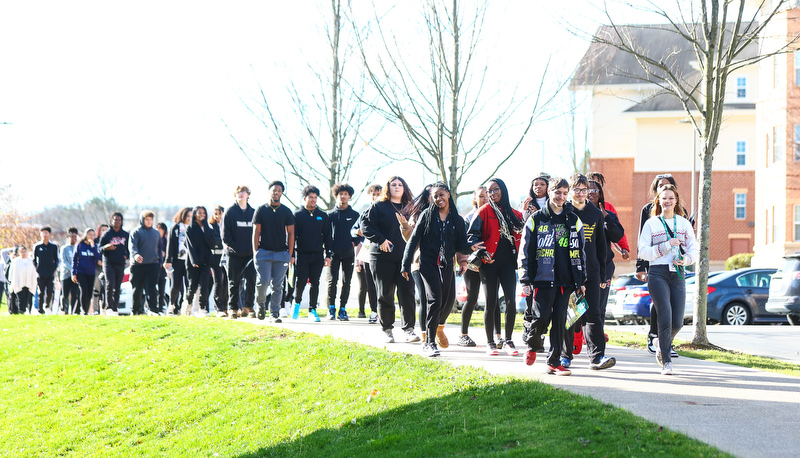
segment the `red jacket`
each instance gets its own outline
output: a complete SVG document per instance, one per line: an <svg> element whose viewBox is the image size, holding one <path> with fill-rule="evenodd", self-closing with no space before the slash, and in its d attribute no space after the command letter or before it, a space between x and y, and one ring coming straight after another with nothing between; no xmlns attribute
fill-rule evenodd
<svg viewBox="0 0 800 458"><path fill-rule="evenodd" d="M471 222L468 232L469 243L474 244L482 241L487 250L493 257L496 251L501 235L500 224L494 211L488 203L479 208L477 213ZM513 234L515 245L515 252L519 250L521 232L514 233L512 227L509 227ZM512 209L515 215L522 221L522 213L516 210Z"/></svg>

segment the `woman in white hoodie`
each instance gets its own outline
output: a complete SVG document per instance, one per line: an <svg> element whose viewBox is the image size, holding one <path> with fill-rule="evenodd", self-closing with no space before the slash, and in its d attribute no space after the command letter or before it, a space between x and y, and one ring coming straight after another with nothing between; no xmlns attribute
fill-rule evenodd
<svg viewBox="0 0 800 458"><path fill-rule="evenodd" d="M28 257L28 249L22 245L19 249L19 256L12 261L9 273L9 278L13 292L17 295L17 299L19 306L19 313L32 313L33 306L32 301L33 292L37 286L37 272L31 258Z"/></svg>

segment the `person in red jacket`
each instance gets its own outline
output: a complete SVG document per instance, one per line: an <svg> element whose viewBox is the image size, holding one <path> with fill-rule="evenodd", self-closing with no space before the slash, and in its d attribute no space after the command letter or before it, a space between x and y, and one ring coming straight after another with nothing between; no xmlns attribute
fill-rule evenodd
<svg viewBox="0 0 800 458"><path fill-rule="evenodd" d="M487 338L487 353L492 356L499 355L498 348L504 348L509 355L515 356L519 354L512 340L512 335L516 313L514 299L516 295L516 275L517 257L523 225L522 214L511 207L506 185L500 178L492 178L487 184L489 202L481 207L471 222L468 233L471 246L482 241L488 253L489 259L484 259L479 269L486 296L485 327ZM495 342L493 333L494 327L494 312L498 304L498 291L502 286L506 308L505 338Z"/></svg>

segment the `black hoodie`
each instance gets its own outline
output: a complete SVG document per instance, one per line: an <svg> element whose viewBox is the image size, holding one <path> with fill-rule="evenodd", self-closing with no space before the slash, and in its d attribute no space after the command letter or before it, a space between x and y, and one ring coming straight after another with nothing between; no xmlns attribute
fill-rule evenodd
<svg viewBox="0 0 800 458"><path fill-rule="evenodd" d="M194 265L203 266L210 263L212 254L211 250L215 243L213 231L206 220L199 223L193 219L192 223L187 229L185 243L188 254L187 265Z"/></svg>
<svg viewBox="0 0 800 458"><path fill-rule="evenodd" d="M573 205L572 211L578 216L583 224L585 238L584 253L585 251L587 281L604 281L607 279L606 275L607 253L610 244L606 241L605 229L605 222L602 212L593 204L588 199L582 211Z"/></svg>
<svg viewBox="0 0 800 458"><path fill-rule="evenodd" d="M334 256L338 258L347 259L355 257L355 253L354 246L360 243L361 237L353 237L351 231L354 225L359 218L359 214L350 206L345 209L336 208L328 213L329 222L330 222L332 238L332 251Z"/></svg>
<svg viewBox="0 0 800 458"><path fill-rule="evenodd" d="M223 241L228 251L229 256L244 257L253 257L253 248L252 243L254 208L248 204L244 210L240 208L238 203L235 203L225 211L222 223L222 235Z"/></svg>
<svg viewBox="0 0 800 458"><path fill-rule="evenodd" d="M295 253L317 253L324 250L326 258L330 258L332 245L331 234L331 226L328 220L328 215L317 207L311 212L303 206L294 212L295 226Z"/></svg>

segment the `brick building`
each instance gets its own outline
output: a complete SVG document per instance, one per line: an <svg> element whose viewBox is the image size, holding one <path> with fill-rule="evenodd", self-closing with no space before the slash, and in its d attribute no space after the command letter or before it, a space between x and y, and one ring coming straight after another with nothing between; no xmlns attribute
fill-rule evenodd
<svg viewBox="0 0 800 458"><path fill-rule="evenodd" d="M647 75L632 56L615 48L595 43L589 47L570 86L572 91L589 91L591 98L591 169L603 173L607 180L605 189L606 199L616 207L635 256L641 207L650 199L649 186L657 174L670 173L676 180L684 206L691 214L696 208L696 196L699 192L699 143L678 99L660 93L656 86L647 82ZM758 101L759 65L749 65L730 74L724 109L725 119L715 154L712 176L712 191L710 261L712 270L723 268L725 260L733 254L753 251L757 213L755 196L757 159L756 105ZM623 27L635 42L655 56L661 53L686 80L700 77L694 54L686 41L668 30L668 26L650 25L646 27ZM741 55L742 59L755 55L757 50L754 44ZM631 272L634 265L618 264L618 273ZM691 171L696 169L694 185L697 192L692 193ZM607 27L601 27L597 33L611 33Z"/></svg>

